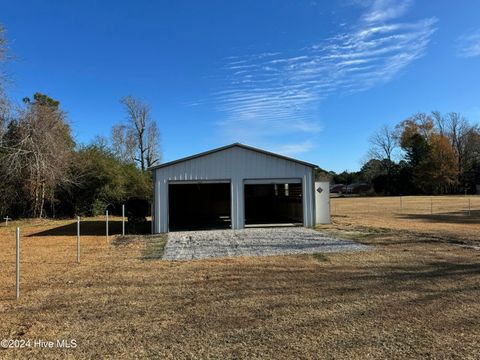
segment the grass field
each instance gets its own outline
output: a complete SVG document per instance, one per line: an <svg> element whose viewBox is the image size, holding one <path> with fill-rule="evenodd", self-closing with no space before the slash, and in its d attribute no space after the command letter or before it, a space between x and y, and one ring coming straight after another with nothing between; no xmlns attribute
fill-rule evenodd
<svg viewBox="0 0 480 360"><path fill-rule="evenodd" d="M463 240L480 241L479 233L480 229L480 196L407 196L403 197L374 197L352 198L331 198L331 208L337 224L370 227L394 230L407 230L430 234L436 234L441 237L446 236Z"/></svg>
<svg viewBox="0 0 480 360"><path fill-rule="evenodd" d="M368 199L372 207L369 212L358 211L358 204L364 199L334 199L332 205L337 211L332 223L321 230L372 245L373 251L345 254L325 254L255 258L235 258L199 261L169 262L158 260L165 238L136 237L107 239L103 236L104 224L101 219L90 219L82 225L82 264L75 264L75 225L68 221L35 221L22 224L22 279L21 300L14 300L14 226L0 229L0 313L0 339L46 340L75 339L78 346L74 349L46 349L32 348L0 350L0 358L118 358L225 359L254 358L399 359L478 359L480 354L480 251L476 249L479 229L478 213L472 212L467 221L463 216L448 214L443 217L412 217L408 211L387 210L386 199ZM114 222L112 232L119 232L119 222Z"/></svg>

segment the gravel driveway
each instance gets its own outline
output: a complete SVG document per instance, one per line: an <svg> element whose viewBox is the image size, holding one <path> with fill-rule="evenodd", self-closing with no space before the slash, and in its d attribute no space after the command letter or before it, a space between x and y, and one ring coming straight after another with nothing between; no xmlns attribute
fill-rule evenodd
<svg viewBox="0 0 480 360"><path fill-rule="evenodd" d="M168 236L168 241L165 247L163 259L174 260L184 260L220 257L245 256L257 256L335 252L366 250L368 246L345 240L336 239L321 232L301 227L293 227L289 228L253 228L238 230L220 230L204 231L170 232Z"/></svg>

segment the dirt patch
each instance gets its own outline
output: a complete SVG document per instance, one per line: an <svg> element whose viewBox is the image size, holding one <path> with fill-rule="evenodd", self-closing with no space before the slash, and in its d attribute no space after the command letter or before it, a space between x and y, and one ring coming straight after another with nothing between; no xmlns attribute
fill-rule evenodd
<svg viewBox="0 0 480 360"><path fill-rule="evenodd" d="M315 260L323 262L324 261L328 261L328 256L324 254L320 253L316 253L312 254L312 256Z"/></svg>
<svg viewBox="0 0 480 360"><path fill-rule="evenodd" d="M167 234L162 234L160 235L155 235L143 236L142 239L144 243L144 247L141 258L144 260L155 260L162 259L164 252L165 247L167 240Z"/></svg>
<svg viewBox="0 0 480 360"><path fill-rule="evenodd" d="M137 242L141 241L142 238L136 235L128 235L124 236L118 236L114 237L111 244L117 247L122 247L131 245Z"/></svg>

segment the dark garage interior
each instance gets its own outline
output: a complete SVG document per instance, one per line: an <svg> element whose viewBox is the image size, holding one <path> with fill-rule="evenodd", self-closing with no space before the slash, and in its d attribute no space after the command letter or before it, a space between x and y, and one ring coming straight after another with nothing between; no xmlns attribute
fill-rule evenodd
<svg viewBox="0 0 480 360"><path fill-rule="evenodd" d="M299 183L291 184L245 184L245 225L287 224L301 225L303 221L302 192L302 185Z"/></svg>
<svg viewBox="0 0 480 360"><path fill-rule="evenodd" d="M193 184L169 184L169 227L170 231L181 230L224 229L231 228L231 188L230 183L195 183Z"/></svg>

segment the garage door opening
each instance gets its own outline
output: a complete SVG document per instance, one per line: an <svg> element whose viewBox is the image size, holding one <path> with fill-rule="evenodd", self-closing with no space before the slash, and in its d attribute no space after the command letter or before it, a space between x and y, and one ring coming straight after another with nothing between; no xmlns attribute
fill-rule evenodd
<svg viewBox="0 0 480 360"><path fill-rule="evenodd" d="M301 183L287 183L283 184L245 184L245 226L263 226L268 225L272 226L299 225L303 225L302 187Z"/></svg>
<svg viewBox="0 0 480 360"><path fill-rule="evenodd" d="M231 190L230 183L197 183L193 184L169 184L169 227L170 231L187 230L221 229L226 229L231 227Z"/></svg>

